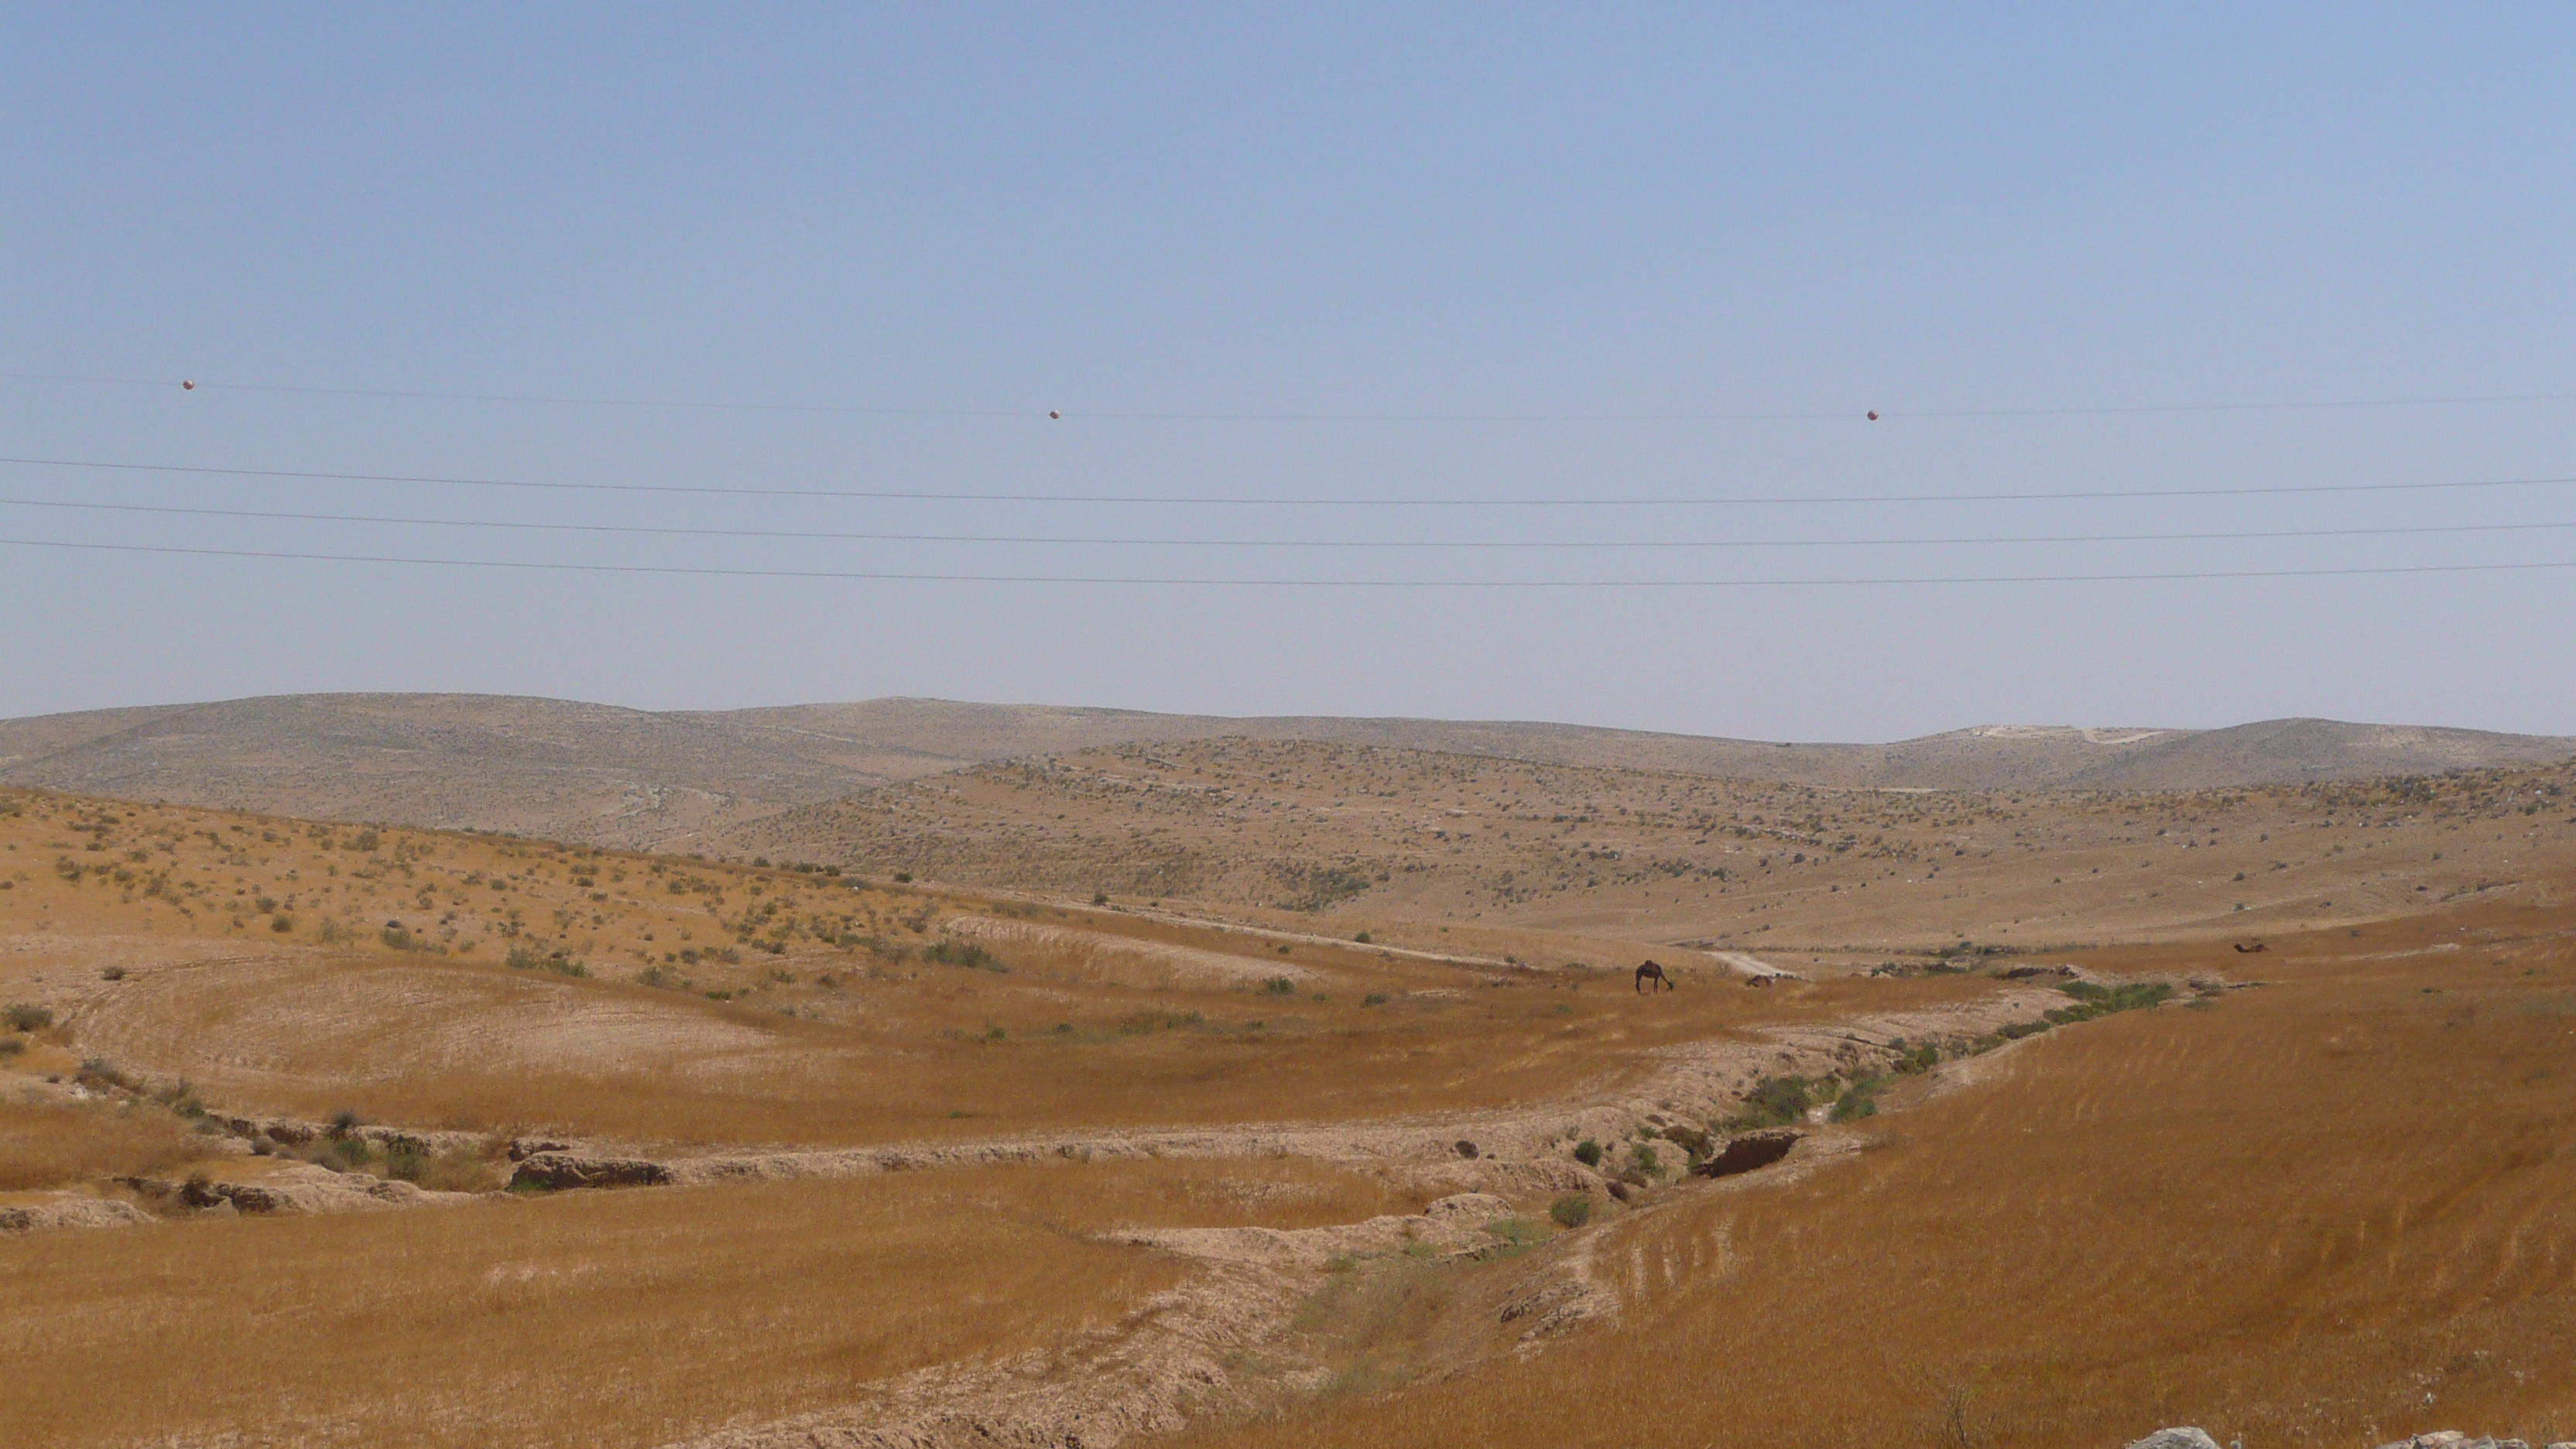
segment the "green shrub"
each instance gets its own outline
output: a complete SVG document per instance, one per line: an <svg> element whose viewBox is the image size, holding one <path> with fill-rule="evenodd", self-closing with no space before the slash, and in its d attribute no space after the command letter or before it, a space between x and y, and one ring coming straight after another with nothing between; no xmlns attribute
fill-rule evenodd
<svg viewBox="0 0 2576 1449"><path fill-rule="evenodd" d="M1887 1085L1889 1079L1884 1077L1870 1077L1854 1083L1835 1101L1830 1117L1831 1121L1839 1123L1859 1120L1876 1114L1875 1094Z"/></svg>
<svg viewBox="0 0 2576 1449"><path fill-rule="evenodd" d="M516 969L535 969L574 978L588 978L591 974L584 964L560 950L546 954L526 945L513 944L506 953L505 964ZM648 985L662 983L647 981Z"/></svg>
<svg viewBox="0 0 2576 1449"><path fill-rule="evenodd" d="M50 1027L55 1019L52 1011L44 1007L23 1003L9 1005L5 1010L5 1017L10 1028L20 1033L29 1033Z"/></svg>
<svg viewBox="0 0 2576 1449"><path fill-rule="evenodd" d="M96 1090L112 1088L133 1092L141 1089L138 1082L102 1058L91 1058L83 1060L73 1079L80 1085Z"/></svg>
<svg viewBox="0 0 2576 1449"><path fill-rule="evenodd" d="M1599 1142L1586 1137L1573 1148L1573 1155L1577 1161L1588 1167L1597 1167L1603 1159L1604 1151Z"/></svg>
<svg viewBox="0 0 2576 1449"><path fill-rule="evenodd" d="M1270 978L1264 982L1263 990L1268 994L1279 996L1293 996L1296 992L1296 983L1290 978L1282 976Z"/></svg>
<svg viewBox="0 0 2576 1449"><path fill-rule="evenodd" d="M1589 1221L1593 1208L1593 1202L1589 1196L1577 1194L1558 1198L1550 1204L1549 1215L1560 1227L1570 1230L1582 1227Z"/></svg>
<svg viewBox="0 0 2576 1449"><path fill-rule="evenodd" d="M1390 998L1386 993L1370 993L1364 997L1362 1005L1367 1006L1376 1006L1386 1004Z"/></svg>
<svg viewBox="0 0 2576 1449"><path fill-rule="evenodd" d="M0 1037L0 1057L14 1056L26 1051L26 1043L17 1036Z"/></svg>
<svg viewBox="0 0 2576 1449"><path fill-rule="evenodd" d="M364 1138L349 1136L333 1141L325 1152L328 1157L345 1167L355 1167L363 1165L373 1159L373 1152Z"/></svg>
<svg viewBox="0 0 2576 1449"><path fill-rule="evenodd" d="M1658 1155L1652 1146L1643 1142L1631 1144L1630 1151L1631 1165L1639 1172L1653 1177L1661 1173Z"/></svg>
<svg viewBox="0 0 2576 1449"><path fill-rule="evenodd" d="M2044 1019L2057 1025L2084 1021L2119 1012L2159 1006L2171 997L2174 988L2166 982L2129 982L2109 987L2082 981L2060 983L2057 989L2076 1000L2076 1004L2047 1012Z"/></svg>
<svg viewBox="0 0 2576 1449"><path fill-rule="evenodd" d="M1007 974L1009 968L991 953L981 946L942 940L923 947L920 953L923 959L937 963Z"/></svg>
<svg viewBox="0 0 2576 1449"><path fill-rule="evenodd" d="M1807 1079L1792 1076L1760 1079L1746 1097L1742 1110L1724 1124L1731 1129L1755 1128L1790 1124L1799 1120L1814 1103L1813 1084Z"/></svg>

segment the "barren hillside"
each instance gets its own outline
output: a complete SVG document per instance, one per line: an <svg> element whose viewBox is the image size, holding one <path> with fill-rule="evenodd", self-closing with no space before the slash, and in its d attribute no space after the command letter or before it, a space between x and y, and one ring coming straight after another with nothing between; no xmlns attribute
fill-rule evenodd
<svg viewBox="0 0 2576 1449"><path fill-rule="evenodd" d="M2576 840L2576 771L2563 766L2357 782L2164 792L1832 789L1357 746L1232 740L1097 749L1048 760L1002 762L779 814L726 836L732 853L803 857L972 885L1163 900L1331 920L1343 929L1470 928L1835 956L1921 948L1964 939L2025 947L2154 935L2247 933L2385 916L2517 878L2515 863Z"/></svg>
<svg viewBox="0 0 2576 1449"><path fill-rule="evenodd" d="M806 755L775 740L714 722L600 705L512 697L441 695L329 695L281 697L15 721L0 727L0 781L43 788L336 819L520 832L617 845L683 848L707 831L889 779Z"/></svg>
<svg viewBox="0 0 2576 1449"><path fill-rule="evenodd" d="M1834 789L2034 790L2060 787L2147 790L2326 781L2546 763L2576 756L2576 739L2290 719L2208 731L2011 726L1974 728L1888 744L1769 743L1542 723L1305 717L1229 718L1113 710L898 699L729 711L659 713L577 702L475 695L384 694L289 696L48 716L0 722L0 784L430 827L501 830L627 848L688 850L784 810L992 761L1062 754L1116 744L1231 738L1427 751L1572 767L1637 770Z"/></svg>

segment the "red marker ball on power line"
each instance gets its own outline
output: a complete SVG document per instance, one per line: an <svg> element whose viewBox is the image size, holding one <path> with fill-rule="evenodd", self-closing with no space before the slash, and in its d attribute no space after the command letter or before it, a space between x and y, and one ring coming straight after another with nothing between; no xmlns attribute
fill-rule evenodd
<svg viewBox="0 0 2576 1449"><path fill-rule="evenodd" d="M193 380L183 380L182 384L183 390L193 390L195 386Z"/></svg>
<svg viewBox="0 0 2576 1449"><path fill-rule="evenodd" d="M1875 421L1879 420L1879 412L1872 410L1866 413L1867 420L1871 421Z"/></svg>
<svg viewBox="0 0 2576 1449"><path fill-rule="evenodd" d="M1048 414L1050 420L1060 420L1062 415L1060 411L1051 409Z"/></svg>

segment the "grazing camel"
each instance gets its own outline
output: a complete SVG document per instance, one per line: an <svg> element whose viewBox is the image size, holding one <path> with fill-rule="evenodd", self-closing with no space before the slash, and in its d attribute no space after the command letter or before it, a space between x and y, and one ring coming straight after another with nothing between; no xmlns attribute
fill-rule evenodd
<svg viewBox="0 0 2576 1449"><path fill-rule="evenodd" d="M1650 980L1656 983L1656 990L1677 988L1662 966L1650 959L1637 968L1635 978L1637 991L1645 991Z"/></svg>
<svg viewBox="0 0 2576 1449"><path fill-rule="evenodd" d="M2235 943L2233 948L2236 952L2245 954L2265 952L2269 949L2267 943L2258 942L2249 946L2242 943Z"/></svg>

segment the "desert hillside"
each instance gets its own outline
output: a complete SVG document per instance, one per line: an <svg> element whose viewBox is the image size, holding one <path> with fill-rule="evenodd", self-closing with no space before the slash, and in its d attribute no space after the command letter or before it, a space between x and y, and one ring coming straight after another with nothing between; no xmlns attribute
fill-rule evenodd
<svg viewBox="0 0 2576 1449"><path fill-rule="evenodd" d="M1988 726L1881 745L1768 743L1540 723L1301 717L1224 718L1114 710L899 699L727 711L653 712L558 700L474 695L384 694L291 696L57 715L0 722L0 783L335 819L516 832L625 848L694 850L780 811L999 760L1066 754L1116 744L1231 738L1426 751L1568 767L1638 770L1829 789L2033 790L2058 788L2159 790L2315 782L2547 763L2576 756L2576 739L2307 720L2274 721L2211 731Z"/></svg>
<svg viewBox="0 0 2576 1449"><path fill-rule="evenodd" d="M968 885L1161 900L1378 930L1520 931L1538 953L1549 936L1855 959L1967 940L2033 949L2123 939L2256 933L2396 915L2514 878L2516 861L2576 844L2576 769L2563 765L2352 782L2168 791L1920 791L1827 788L1360 746L1219 739L996 763L790 811L739 828L721 841L734 854L809 857L868 873L902 872Z"/></svg>
<svg viewBox="0 0 2576 1449"><path fill-rule="evenodd" d="M985 767L895 793L987 850L1001 811L1060 844L1004 887L5 789L0 791L0 1267L12 1285L0 1440L33 1446L223 1442L251 1422L276 1443L434 1446L500 1420L531 1444L773 1449L818 1443L1143 1443L1687 1445L1732 1422L1801 1442L2103 1445L2179 1420L2255 1444L2371 1443L2430 1420L2565 1437L2576 1186L2566 1074L2576 839L2566 767L2259 791L2033 796L1847 793L1356 746L1220 740ZM1784 921L1930 940L1969 902L2047 873L2054 932L2127 945L1824 956L1757 948L1666 952L1678 990L1637 990L1635 936L1668 894L1736 890ZM1044 889L1049 860L1170 858L1204 835L1236 840L1243 862L1202 854L1201 891L1303 888L1326 898L1217 908ZM2259 953L2208 938L2205 880L2270 853ZM1370 833L1388 870L1285 876L1275 864ZM1726 874L1667 868L1683 835L1726 853Z"/></svg>

